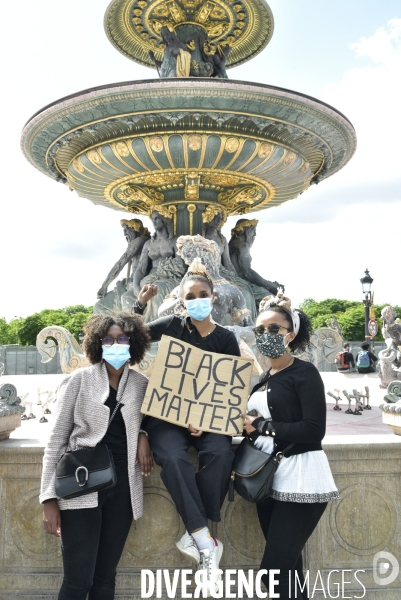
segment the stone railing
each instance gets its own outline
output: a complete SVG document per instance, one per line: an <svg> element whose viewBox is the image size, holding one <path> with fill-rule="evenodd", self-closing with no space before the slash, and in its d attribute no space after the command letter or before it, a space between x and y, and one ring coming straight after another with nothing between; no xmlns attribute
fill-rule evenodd
<svg viewBox="0 0 401 600"><path fill-rule="evenodd" d="M343 597L362 597L363 590L352 575L352 571L362 569L358 576L368 591L365 596L368 600L398 600L401 596L401 579L384 588L374 582L372 567L374 555L383 549L397 557L401 557L401 438L390 435L377 437L380 442L372 444L373 435L362 444L354 436L351 444L331 444L329 438L325 446L337 485L341 493L341 500L329 504L305 551L305 568L309 569L312 588L319 569L327 593L327 575L334 569L352 570L345 574L346 587ZM43 447L11 439L0 443L0 600L13 600L18 597L27 600L56 600L62 577L60 540L44 533L38 499ZM133 524L119 567L117 596L118 600L131 600L140 598L140 569L194 569L193 564L179 553L175 545L185 529L167 492L160 479L160 469L156 467L145 481L145 516ZM213 533L225 544L221 568L258 569L264 546L264 542L257 519L255 507L236 496L233 503L225 501L222 511L222 521L213 526ZM330 590L333 598L337 596L335 581L341 581L341 573L331 575ZM323 592L315 592L314 598L324 598Z"/></svg>

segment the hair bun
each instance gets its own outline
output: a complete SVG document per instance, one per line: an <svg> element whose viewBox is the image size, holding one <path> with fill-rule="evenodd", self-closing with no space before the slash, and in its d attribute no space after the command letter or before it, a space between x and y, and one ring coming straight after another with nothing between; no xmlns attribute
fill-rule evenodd
<svg viewBox="0 0 401 600"><path fill-rule="evenodd" d="M203 263L202 262L200 257L196 257L189 266L188 269L187 274L193 274L200 275L205 277L206 275L206 269Z"/></svg>

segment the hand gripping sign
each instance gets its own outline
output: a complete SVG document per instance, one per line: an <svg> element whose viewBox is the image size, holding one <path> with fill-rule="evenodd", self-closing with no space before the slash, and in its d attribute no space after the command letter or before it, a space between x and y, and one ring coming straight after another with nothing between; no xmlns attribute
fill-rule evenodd
<svg viewBox="0 0 401 600"><path fill-rule="evenodd" d="M162 336L157 356L154 364L141 410L142 413L185 427L191 424L195 429L228 435L237 435L243 432L243 420L239 414L246 412L246 408L253 366L253 360L204 351L182 341L166 336Z"/></svg>

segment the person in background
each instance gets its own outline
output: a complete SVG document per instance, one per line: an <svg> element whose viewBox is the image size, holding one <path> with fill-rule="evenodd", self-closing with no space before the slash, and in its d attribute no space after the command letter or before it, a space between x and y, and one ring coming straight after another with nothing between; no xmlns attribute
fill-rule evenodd
<svg viewBox="0 0 401 600"><path fill-rule="evenodd" d="M355 362L354 359L349 342L345 342L343 346L343 352L340 353L340 362L336 363L337 371L343 373L352 372L356 372Z"/></svg>
<svg viewBox="0 0 401 600"><path fill-rule="evenodd" d="M147 377L128 367L140 362L150 344L149 335L141 319L130 313L118 313L112 316L93 315L84 326L83 348L92 366L75 370L63 380L59 388L52 430L44 452L40 502L44 505L43 520L45 531L61 538L64 578L57 600L86 600L88 592L90 600L114 600L116 571L133 519L142 517L143 493L142 475L150 475L152 459L146 432L140 429L142 418L140 411L148 382ZM113 457L117 478L115 487L69 499L57 499L55 491L55 474L57 462L66 451L98 446L99 442L106 444Z"/></svg>
<svg viewBox="0 0 401 600"><path fill-rule="evenodd" d="M370 346L368 342L361 343L361 351L357 354L356 361L357 368L358 372L364 374L369 373L376 372L375 364L378 359L370 350Z"/></svg>

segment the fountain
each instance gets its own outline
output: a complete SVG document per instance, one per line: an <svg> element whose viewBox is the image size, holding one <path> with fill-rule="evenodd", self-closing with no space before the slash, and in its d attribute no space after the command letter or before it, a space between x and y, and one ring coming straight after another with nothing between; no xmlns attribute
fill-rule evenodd
<svg viewBox="0 0 401 600"><path fill-rule="evenodd" d="M271 208L291 199L340 170L352 158L356 145L355 131L346 117L325 103L297 92L257 83L229 80L226 70L250 59L265 48L273 34L273 15L267 3L261 0L113 0L106 11L104 23L107 36L113 45L129 59L156 69L161 78L106 85L75 93L49 104L30 118L23 130L21 144L26 158L40 171L95 203L128 213L151 216L154 211L171 220L174 236L201 234L205 223L220 212L224 218Z"/></svg>

